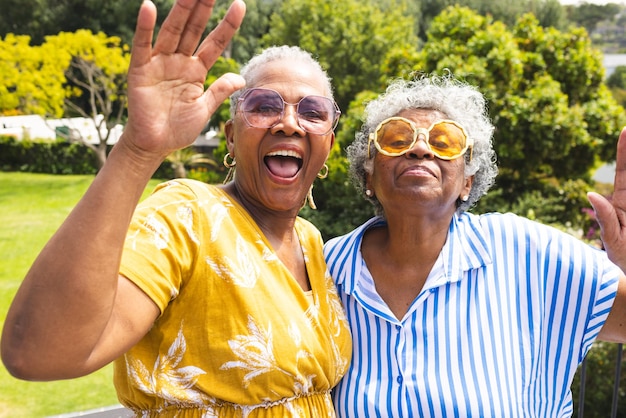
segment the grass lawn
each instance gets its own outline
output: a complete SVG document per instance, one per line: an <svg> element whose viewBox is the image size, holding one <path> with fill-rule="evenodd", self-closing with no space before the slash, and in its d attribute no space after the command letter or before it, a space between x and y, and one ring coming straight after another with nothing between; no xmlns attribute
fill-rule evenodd
<svg viewBox="0 0 626 418"><path fill-rule="evenodd" d="M0 330L4 322L8 308L26 272L38 253L62 222L93 180L93 176L61 176L26 173L0 172ZM0 364L0 418L17 417L43 417L93 409L118 404L112 382L112 366L108 366L92 375L77 379L53 382L27 382L18 380L10 376L4 366ZM145 191L149 191L159 182L153 179Z"/></svg>

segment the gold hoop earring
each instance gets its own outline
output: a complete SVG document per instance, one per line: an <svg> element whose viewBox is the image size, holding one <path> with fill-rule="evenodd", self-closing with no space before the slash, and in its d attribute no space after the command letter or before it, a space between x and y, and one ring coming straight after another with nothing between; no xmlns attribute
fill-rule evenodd
<svg viewBox="0 0 626 418"><path fill-rule="evenodd" d="M329 170L329 168L325 162L321 170L317 175L318 178L320 179L324 179L328 176Z"/></svg>
<svg viewBox="0 0 626 418"><path fill-rule="evenodd" d="M224 166L230 169L231 168L236 166L236 162L235 158L232 158L232 159L229 163L228 159L232 157L231 156L230 153L227 153L224 157L223 162Z"/></svg>
<svg viewBox="0 0 626 418"><path fill-rule="evenodd" d="M312 184L308 192L307 196L305 200L305 205L307 201L309 205L309 206L312 210L316 210L318 208L317 207L314 201L313 196L312 189L313 191L313 186Z"/></svg>
<svg viewBox="0 0 626 418"><path fill-rule="evenodd" d="M229 182L234 179L236 163L236 161L234 157L229 163L228 159L231 157L229 152L224 156L223 165L229 169L227 174L223 182L223 184L227 184Z"/></svg>

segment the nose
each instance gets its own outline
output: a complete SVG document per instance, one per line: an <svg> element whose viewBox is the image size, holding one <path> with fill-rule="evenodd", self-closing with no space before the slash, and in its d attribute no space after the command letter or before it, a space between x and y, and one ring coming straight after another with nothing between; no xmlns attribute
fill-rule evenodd
<svg viewBox="0 0 626 418"><path fill-rule="evenodd" d="M300 126L298 118L297 109L297 105L295 104L285 103L282 117L276 125L271 128L271 132L274 134L281 132L287 136L299 136L301 137L305 135L304 129Z"/></svg>
<svg viewBox="0 0 626 418"><path fill-rule="evenodd" d="M427 136L423 133L419 133L416 141L412 148L407 151L405 155L407 158L428 159L434 159L435 156L427 142Z"/></svg>

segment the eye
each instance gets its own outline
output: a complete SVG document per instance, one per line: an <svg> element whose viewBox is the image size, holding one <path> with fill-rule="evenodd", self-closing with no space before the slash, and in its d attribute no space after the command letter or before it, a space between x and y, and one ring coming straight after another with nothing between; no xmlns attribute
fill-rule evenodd
<svg viewBox="0 0 626 418"><path fill-rule="evenodd" d="M311 109L305 112L300 111L299 116L308 120L313 121L324 121L328 120L328 113L319 111L317 110Z"/></svg>
<svg viewBox="0 0 626 418"><path fill-rule="evenodd" d="M408 148L412 145L413 141L413 137L402 132L389 132L384 134L380 140L380 144L385 148L398 149L403 149Z"/></svg>
<svg viewBox="0 0 626 418"><path fill-rule="evenodd" d="M257 91L246 97L243 103L243 109L246 113L250 113L266 115L275 115L280 114L283 110L283 102L281 98L274 93L266 93Z"/></svg>
<svg viewBox="0 0 626 418"><path fill-rule="evenodd" d="M283 110L282 106L274 101L258 101L255 105L245 110L253 113L266 114L280 114Z"/></svg>
<svg viewBox="0 0 626 418"><path fill-rule="evenodd" d="M449 147L450 147L450 141L449 137L445 134L431 134L429 138L429 144L433 147L435 147L441 149L445 149Z"/></svg>
<svg viewBox="0 0 626 418"><path fill-rule="evenodd" d="M299 117L303 118L310 121L328 121L330 112L329 110L330 102L326 98L306 97L299 102L298 107L298 113Z"/></svg>

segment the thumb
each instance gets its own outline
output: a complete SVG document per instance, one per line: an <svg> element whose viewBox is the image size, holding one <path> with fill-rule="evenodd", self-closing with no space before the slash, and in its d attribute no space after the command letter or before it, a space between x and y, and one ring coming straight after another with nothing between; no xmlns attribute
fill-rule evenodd
<svg viewBox="0 0 626 418"><path fill-rule="evenodd" d="M244 87L245 87L245 79L238 74L230 73L225 73L212 83L204 93L206 104L210 113L213 114L222 103L232 94L236 91Z"/></svg>

